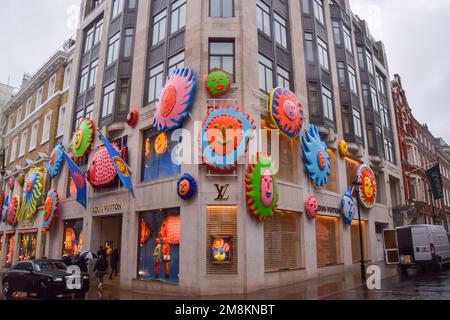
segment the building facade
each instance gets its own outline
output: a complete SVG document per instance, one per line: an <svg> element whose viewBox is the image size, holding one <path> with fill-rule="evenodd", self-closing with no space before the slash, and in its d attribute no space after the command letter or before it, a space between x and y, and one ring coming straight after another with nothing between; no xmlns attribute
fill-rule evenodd
<svg viewBox="0 0 450 320"><path fill-rule="evenodd" d="M26 182L28 174L35 168L40 168L45 172L45 168L54 145L63 138L64 130L65 111L69 109L67 103L70 80L70 66L75 42L71 39L64 47L47 60L43 66L39 68L35 75L24 81L20 89L3 108L2 112L7 120L2 134L4 139L5 149L5 162L4 183L2 183L2 191L9 202L17 196L23 207L24 194L28 186ZM46 236L46 231L43 227L43 213L45 198L52 185L48 174L43 174L42 183L42 195L37 198L37 209L34 215L20 220L13 226L6 223L6 217L7 209L3 208L4 217L0 227L0 264L2 268L7 268L19 260L44 257L50 241Z"/></svg>
<svg viewBox="0 0 450 320"><path fill-rule="evenodd" d="M3 112L1 112L1 111L3 107L11 98L14 91L14 87L0 83L0 133L3 132L5 124L6 124L6 119ZM5 167L4 166L5 163L4 158L4 151L3 136L4 135L0 134L0 169ZM4 184L3 183L3 178L0 173L0 185Z"/></svg>
<svg viewBox="0 0 450 320"><path fill-rule="evenodd" d="M350 226L344 224L340 208L341 198L356 179L356 169L364 163L372 167L377 179L377 202L371 210L361 209L365 258L372 263L384 262L382 230L393 227L393 214L404 200L399 148L390 92L388 63L382 43L373 39L366 23L351 12L347 1L309 0L247 0L157 0L153 1L121 0L94 1L86 0L82 3L81 22L72 64L71 88L68 92L62 142L68 147L81 121L87 117L120 149L124 147L135 190L135 199L117 180L105 188L88 188L86 210L76 202L76 190L66 165L52 184L58 191L61 203L57 222L45 237L46 249L39 245L43 238L38 225L37 252L52 258L85 250L97 251L100 246L120 250L120 281L123 288L154 293L201 295L250 292L344 271L360 261L359 227L355 220ZM199 129L211 106L239 106L254 122L257 129L265 129L254 138L262 148L276 159L279 200L273 217L261 223L250 212L247 204L245 182L246 164L239 164L235 170L224 174L195 161ZM312 124L317 125L330 157L331 172L327 185L319 187L311 181L304 169L301 138L291 139L276 133L268 111L269 93L279 85L295 93L303 104L304 117L302 134ZM184 66L192 68L197 78L195 97L181 137L175 131L160 133L153 126L153 118L165 78ZM217 68L227 71L232 80L230 91L220 99L212 99L202 84L207 74ZM177 196L177 181L186 172L197 180L198 192L192 200L184 201ZM78 167L92 174L92 162L103 144L95 133L91 152L77 160ZM211 248L218 236L222 238L231 250L224 264L213 260ZM305 212L305 200L313 194L319 203L317 217L311 220ZM195 156L180 164L171 157L181 145ZM163 233L172 234L173 241L162 247L163 258L155 260L159 250L157 240ZM14 158L8 167L7 178L22 169L23 161ZM344 157L338 153L338 142L343 139L347 140L349 153ZM135 109L139 119L135 126L127 125L127 115ZM23 101L10 103L8 117L29 97L22 93ZM5 135L12 145L20 127ZM40 154L43 162L57 140ZM17 231L7 228L5 236Z"/></svg>

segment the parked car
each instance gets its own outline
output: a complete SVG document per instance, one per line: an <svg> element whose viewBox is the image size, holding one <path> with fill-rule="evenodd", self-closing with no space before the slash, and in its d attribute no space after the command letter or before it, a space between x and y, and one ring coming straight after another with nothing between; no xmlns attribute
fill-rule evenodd
<svg viewBox="0 0 450 320"><path fill-rule="evenodd" d="M420 267L425 269L428 267L434 267L440 271L442 271L444 265L450 263L450 247L449 238L445 229L443 226L429 225L411 225L413 226L400 227L396 229L397 242L399 255L399 266L402 272L406 273L408 268L415 267Z"/></svg>
<svg viewBox="0 0 450 320"><path fill-rule="evenodd" d="M89 289L89 275L83 272L79 275L81 287L80 289L69 289L66 283L67 277L71 275L67 270L67 265L58 260L32 260L28 261L21 261L12 266L3 276L2 282L3 286L3 292L6 297L11 297L14 292L25 292L28 294L35 293L40 298L52 298L58 295L75 293L78 296L84 296Z"/></svg>

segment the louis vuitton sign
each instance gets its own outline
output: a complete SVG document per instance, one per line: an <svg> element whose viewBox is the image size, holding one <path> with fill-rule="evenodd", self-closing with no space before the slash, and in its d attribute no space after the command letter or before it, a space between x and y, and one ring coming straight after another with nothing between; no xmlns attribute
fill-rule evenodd
<svg viewBox="0 0 450 320"><path fill-rule="evenodd" d="M94 214L113 213L118 213L122 212L122 206L120 203L116 203L116 204L105 205L101 206L96 206L93 208L93 212Z"/></svg>

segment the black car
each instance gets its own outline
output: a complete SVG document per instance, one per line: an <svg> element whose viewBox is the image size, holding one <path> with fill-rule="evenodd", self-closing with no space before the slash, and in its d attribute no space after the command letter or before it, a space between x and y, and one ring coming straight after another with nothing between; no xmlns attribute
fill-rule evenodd
<svg viewBox="0 0 450 320"><path fill-rule="evenodd" d="M3 292L6 297L11 297L14 292L25 292L29 295L34 292L40 298L52 298L58 295L75 293L78 296L84 296L89 289L89 275L83 271L79 276L81 287L80 289L70 289L67 285L67 279L71 283L70 278L66 278L72 274L67 272L67 265L58 260L31 260L19 262L12 266L3 276L2 282L3 284Z"/></svg>

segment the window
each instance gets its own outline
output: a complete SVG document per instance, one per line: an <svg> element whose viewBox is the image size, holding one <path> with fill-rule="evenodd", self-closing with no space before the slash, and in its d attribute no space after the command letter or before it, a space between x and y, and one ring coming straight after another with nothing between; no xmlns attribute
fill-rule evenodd
<svg viewBox="0 0 450 320"><path fill-rule="evenodd" d="M357 220L353 220L351 226L352 259L353 263L357 263L361 261L361 253L360 232L359 223ZM363 250L364 258L367 262L368 258L368 231L367 233L368 227L368 221L361 221L361 232L363 240Z"/></svg>
<svg viewBox="0 0 450 320"><path fill-rule="evenodd" d="M57 136L58 137L64 134L64 127L65 119L66 107L64 106L60 108L58 119Z"/></svg>
<svg viewBox="0 0 450 320"><path fill-rule="evenodd" d="M122 13L123 7L123 0L113 0L112 17L113 19Z"/></svg>
<svg viewBox="0 0 450 320"><path fill-rule="evenodd" d="M71 70L71 65L70 65L65 68L64 76L63 89L65 89L69 88L70 84Z"/></svg>
<svg viewBox="0 0 450 320"><path fill-rule="evenodd" d="M185 27L186 23L186 0L178 0L172 4L171 19L171 34L172 34L181 29Z"/></svg>
<svg viewBox="0 0 450 320"><path fill-rule="evenodd" d="M382 130L380 126L376 125L375 128L375 132L377 147L379 153L383 153L383 143Z"/></svg>
<svg viewBox="0 0 450 320"><path fill-rule="evenodd" d="M350 30L345 26L343 27L344 41L346 50L347 50L351 53L353 53L353 49L351 35Z"/></svg>
<svg viewBox="0 0 450 320"><path fill-rule="evenodd" d="M43 144L49 141L50 131L51 118L52 114L53 113L49 112L45 115L44 121L44 125L43 128L41 144Z"/></svg>
<svg viewBox="0 0 450 320"><path fill-rule="evenodd" d="M25 152L26 145L28 134L28 129L25 129L22 133L21 138L19 150L19 158L23 156L24 156Z"/></svg>
<svg viewBox="0 0 450 320"><path fill-rule="evenodd" d="M184 51L180 53L170 58L169 57L168 66L168 75L171 75L175 70L180 69L184 67L184 63L185 53Z"/></svg>
<svg viewBox="0 0 450 320"><path fill-rule="evenodd" d="M135 9L136 7L136 0L128 0L128 8L131 9Z"/></svg>
<svg viewBox="0 0 450 320"><path fill-rule="evenodd" d="M128 111L129 109L128 105L129 95L130 83L129 79L122 79L121 82L120 89L119 112L123 113Z"/></svg>
<svg viewBox="0 0 450 320"><path fill-rule="evenodd" d="M363 69L365 68L364 50L362 47L361 47L357 47L357 52L359 67Z"/></svg>
<svg viewBox="0 0 450 320"><path fill-rule="evenodd" d="M131 57L133 48L134 30L134 28L126 28L125 30L123 54L123 57L127 58Z"/></svg>
<svg viewBox="0 0 450 320"><path fill-rule="evenodd" d="M4 148L5 152L4 150L4 158L6 162L7 162L9 158L8 159L9 153L8 155L9 150L9 146L7 144Z"/></svg>
<svg viewBox="0 0 450 320"><path fill-rule="evenodd" d="M36 102L36 110L40 105L41 107L41 105L43 101L43 87L39 88L39 89L37 93Z"/></svg>
<svg viewBox="0 0 450 320"><path fill-rule="evenodd" d="M287 49L287 33L286 20L282 17L276 13L274 13L274 24L275 40L278 44Z"/></svg>
<svg viewBox="0 0 450 320"><path fill-rule="evenodd" d="M31 112L32 98L31 96L27 101L26 103L26 107L25 118L27 118L30 114Z"/></svg>
<svg viewBox="0 0 450 320"><path fill-rule="evenodd" d="M232 17L234 16L233 7L234 5L233 0L210 0L210 16L212 17L227 18Z"/></svg>
<svg viewBox="0 0 450 320"><path fill-rule="evenodd" d="M212 70L215 68L221 69L229 73L234 81L235 77L235 73L234 70L235 66L234 53L234 41L210 41L209 46L209 69Z"/></svg>
<svg viewBox="0 0 450 320"><path fill-rule="evenodd" d="M52 76L49 82L48 92L48 96L49 98L53 96L56 91L56 74Z"/></svg>
<svg viewBox="0 0 450 320"><path fill-rule="evenodd" d="M179 175L181 171L181 166L173 161L171 156L173 151L180 141L171 141L171 133L160 133L153 130L148 130L144 132L142 154L142 174L141 181L153 181L165 178ZM157 148L158 152L156 150L155 146L161 146Z"/></svg>
<svg viewBox="0 0 450 320"><path fill-rule="evenodd" d="M120 32L119 32L110 38L108 47L107 66L108 66L117 60L119 55L120 37Z"/></svg>
<svg viewBox="0 0 450 320"><path fill-rule="evenodd" d="M356 137L362 138L361 115L360 111L355 108L353 108L353 116L354 132Z"/></svg>
<svg viewBox="0 0 450 320"><path fill-rule="evenodd" d="M39 125L39 124L38 120L37 122L33 123L32 128L30 140L29 151L33 151L36 147L37 141L37 137Z"/></svg>
<svg viewBox="0 0 450 320"><path fill-rule="evenodd" d="M271 37L270 15L270 7L262 1L261 0L257 0L257 25L258 29L270 37Z"/></svg>
<svg viewBox="0 0 450 320"><path fill-rule="evenodd" d="M114 82L104 88L103 100L102 111L102 118L104 118L112 114L113 112L115 100L115 82Z"/></svg>
<svg viewBox="0 0 450 320"><path fill-rule="evenodd" d="M356 74L355 70L352 66L348 65L349 84L351 90L354 94L358 95L357 83L356 78Z"/></svg>
<svg viewBox="0 0 450 320"><path fill-rule="evenodd" d="M411 195L413 200L417 200L417 193L416 178L411 178Z"/></svg>
<svg viewBox="0 0 450 320"><path fill-rule="evenodd" d="M366 51L367 65L368 70L371 75L375 74L374 73L373 65L372 54L371 56L370 52Z"/></svg>
<svg viewBox="0 0 450 320"><path fill-rule="evenodd" d="M273 69L272 71L273 66L272 61L263 56L264 55L259 54L259 85L260 89L266 92L268 92L273 89Z"/></svg>
<svg viewBox="0 0 450 320"><path fill-rule="evenodd" d="M333 102L332 96L332 92L327 88L323 86L322 87L322 100L323 110L325 118L331 121L334 121Z"/></svg>
<svg viewBox="0 0 450 320"><path fill-rule="evenodd" d="M22 120L22 107L19 107L16 114L16 128L19 125Z"/></svg>
<svg viewBox="0 0 450 320"><path fill-rule="evenodd" d="M369 86L366 84L362 84L363 99L364 105L366 108L369 107L369 98L370 100Z"/></svg>
<svg viewBox="0 0 450 320"><path fill-rule="evenodd" d="M309 101L310 110L311 114L318 115L320 114L319 103L320 99L318 85L315 83L311 83L311 81L308 85Z"/></svg>
<svg viewBox="0 0 450 320"><path fill-rule="evenodd" d="M393 147L393 143L387 139L385 139L385 156L386 160L392 163L394 163L395 160Z"/></svg>
<svg viewBox="0 0 450 320"><path fill-rule="evenodd" d="M149 103L154 101L157 99L160 92L163 86L163 64L160 64L150 70L149 88L148 95L148 101Z"/></svg>
<svg viewBox="0 0 450 320"><path fill-rule="evenodd" d="M391 129L390 120L389 111L382 103L381 105L381 118L383 126L390 130Z"/></svg>
<svg viewBox="0 0 450 320"><path fill-rule="evenodd" d="M342 109L343 116L343 120L342 122L343 126L344 134L348 135L351 134L351 130L350 127L351 127L350 123L351 123L349 107L347 106L343 106Z"/></svg>
<svg viewBox="0 0 450 320"><path fill-rule="evenodd" d="M377 92L375 88L371 86L371 92L372 106L374 111L379 112L379 106L378 101Z"/></svg>
<svg viewBox="0 0 450 320"><path fill-rule="evenodd" d="M324 14L323 1L321 0L313 0L314 2L314 13L316 20L322 24L322 25L326 24L324 22Z"/></svg>
<svg viewBox="0 0 450 320"><path fill-rule="evenodd" d="M326 70L329 71L329 64L328 55L327 44L320 38L318 38L318 50L319 62L322 67Z"/></svg>
<svg viewBox="0 0 450 320"><path fill-rule="evenodd" d="M81 72L80 83L79 93L80 95L84 93L86 91L88 83L89 69L89 67L85 67Z"/></svg>
<svg viewBox="0 0 450 320"><path fill-rule="evenodd" d="M265 272L271 272L299 268L301 260L300 233L300 214L295 212L284 212L277 210L271 218L264 221L264 258Z"/></svg>
<svg viewBox="0 0 450 320"><path fill-rule="evenodd" d="M99 60L97 59L91 63L89 77L89 82L88 86L89 88L93 87L96 83L98 71Z"/></svg>
<svg viewBox="0 0 450 320"><path fill-rule="evenodd" d="M346 79L345 70L345 66L344 62L340 62L340 60L337 64L338 72L339 84L343 89L346 85Z"/></svg>
<svg viewBox="0 0 450 320"><path fill-rule="evenodd" d="M377 86L379 93L385 96L386 95L385 82L384 78L381 74L377 72Z"/></svg>
<svg viewBox="0 0 450 320"><path fill-rule="evenodd" d="M13 138L11 148L10 159L10 163L14 162L15 160L16 155L17 151L18 136L17 136Z"/></svg>
<svg viewBox="0 0 450 320"><path fill-rule="evenodd" d="M340 226L343 222L341 220L335 217L321 216L316 216L316 243L317 263L318 267L322 267L326 266L337 265L340 261Z"/></svg>
<svg viewBox="0 0 450 320"><path fill-rule="evenodd" d="M8 120L8 128L7 130L8 132L12 129L13 125L12 126L13 122L13 116L11 115L9 115Z"/></svg>
<svg viewBox="0 0 450 320"><path fill-rule="evenodd" d="M94 36L93 43L94 46L100 43L102 35L103 27L103 19L102 19L96 23L95 26Z"/></svg>
<svg viewBox="0 0 450 320"><path fill-rule="evenodd" d="M311 10L309 0L302 0L301 2L302 6L302 10L304 14L310 14L311 12Z"/></svg>
<svg viewBox="0 0 450 320"><path fill-rule="evenodd" d="M343 43L342 42L340 30L340 23L338 21L334 21L332 22L333 28L333 32L334 36L335 44L339 45Z"/></svg>
<svg viewBox="0 0 450 320"><path fill-rule="evenodd" d="M21 256L23 260L27 260L31 258L32 257L36 257L37 241L37 233L20 233L19 236L19 252L18 250L19 260ZM26 268L33 268L32 264L30 262L22 263L22 265Z"/></svg>
<svg viewBox="0 0 450 320"><path fill-rule="evenodd" d="M64 221L64 233L63 240L63 253L60 255L68 254L66 255L79 254L82 250L83 228L83 219L78 219L76 220L68 220Z"/></svg>
<svg viewBox="0 0 450 320"><path fill-rule="evenodd" d="M155 45L164 40L166 32L167 15L167 11L165 10L154 16L153 21L153 28L152 45Z"/></svg>
<svg viewBox="0 0 450 320"><path fill-rule="evenodd" d="M84 53L86 53L92 48L92 44L94 35L94 27L92 27L86 32L85 41Z"/></svg>
<svg viewBox="0 0 450 320"><path fill-rule="evenodd" d="M314 56L314 52L313 45L314 47L313 40L313 34L311 33L305 33L305 42L306 60L309 62L313 62L315 61Z"/></svg>
<svg viewBox="0 0 450 320"><path fill-rule="evenodd" d="M278 86L290 90L290 79L289 72L283 68L279 66L277 66L277 78Z"/></svg>

